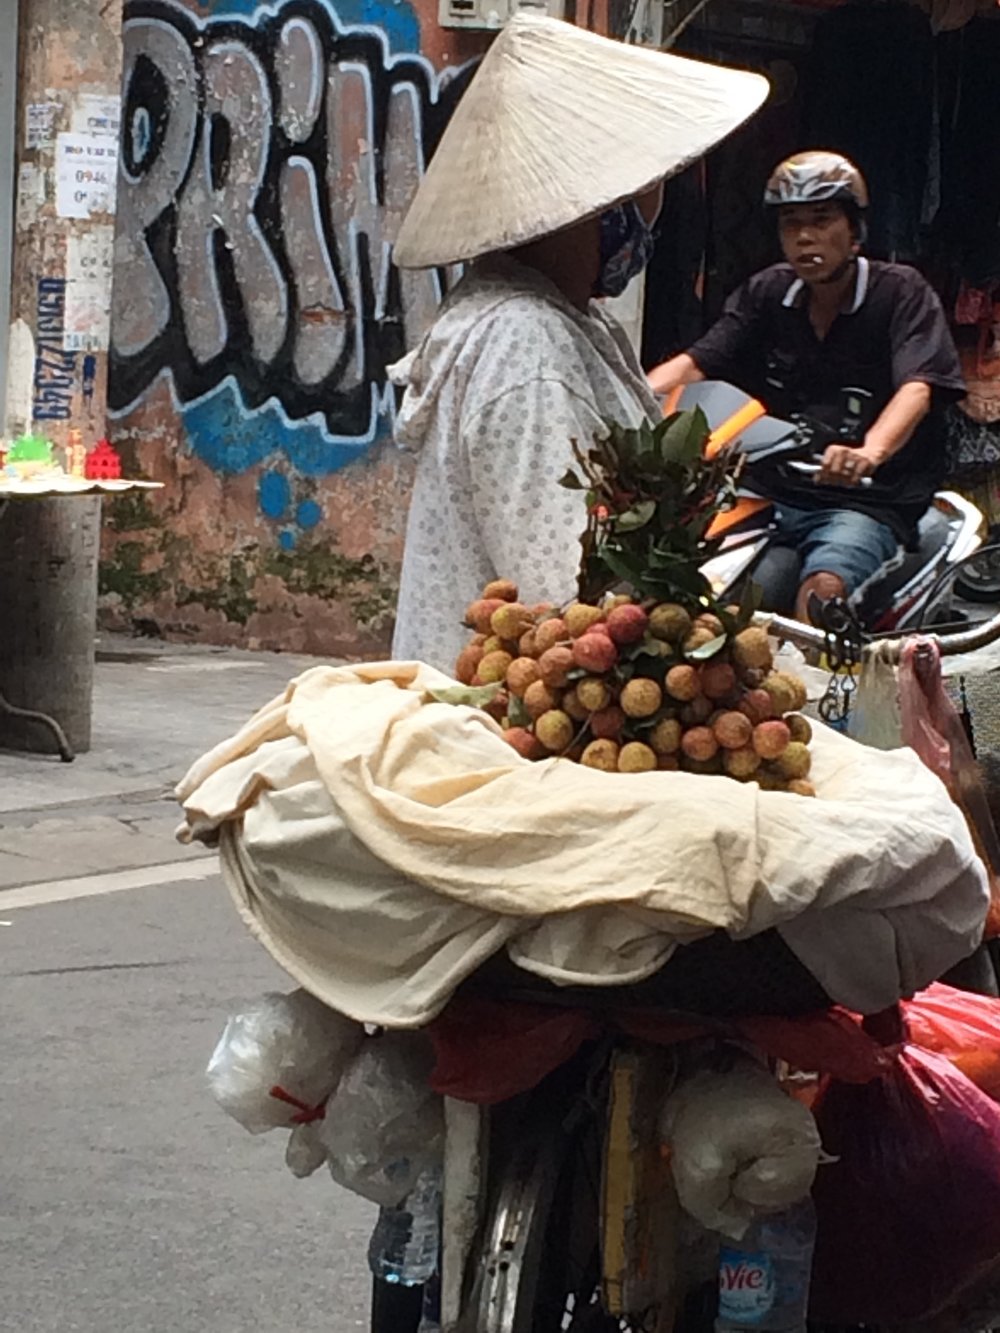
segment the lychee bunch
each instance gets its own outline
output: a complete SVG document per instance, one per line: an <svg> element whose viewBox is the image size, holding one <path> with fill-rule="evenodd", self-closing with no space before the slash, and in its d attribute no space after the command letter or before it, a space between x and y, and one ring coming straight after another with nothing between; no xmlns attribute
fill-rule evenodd
<svg viewBox="0 0 1000 1333"><path fill-rule="evenodd" d="M507 741L525 758L565 757L601 771L636 773L662 769L725 775L769 789L816 795L809 779L811 726L800 710L806 705L806 688L796 676L775 669L767 630L747 623L739 608L688 608L678 603L641 603L628 596L608 596L597 606L578 601L560 609L550 604L524 606L512 581L496 580L466 610L465 622L474 635L458 657L454 674L463 685L496 687L485 709L502 724Z"/></svg>

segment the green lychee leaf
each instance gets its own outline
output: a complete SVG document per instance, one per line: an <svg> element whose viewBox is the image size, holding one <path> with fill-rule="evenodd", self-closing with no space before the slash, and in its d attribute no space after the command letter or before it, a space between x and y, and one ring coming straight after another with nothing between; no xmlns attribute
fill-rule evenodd
<svg viewBox="0 0 1000 1333"><path fill-rule="evenodd" d="M727 635L723 634L716 637L700 647L685 653L685 657L691 661L704 661L713 657L723 649L727 642Z"/></svg>
<svg viewBox="0 0 1000 1333"><path fill-rule="evenodd" d="M739 613L737 618L740 629L745 628L751 621L755 613L761 606L763 599L763 587L749 579L743 587L739 604Z"/></svg>
<svg viewBox="0 0 1000 1333"><path fill-rule="evenodd" d="M571 490L582 491L586 489L584 484L573 469L568 469L558 483L560 486Z"/></svg>
<svg viewBox="0 0 1000 1333"><path fill-rule="evenodd" d="M701 461L703 450L710 434L707 419L700 407L690 412L680 412L667 426L660 438L660 457L664 463L687 464Z"/></svg>
<svg viewBox="0 0 1000 1333"><path fill-rule="evenodd" d="M717 604L710 608L723 625L728 636L732 636L736 634L740 628L738 616L733 615L723 606Z"/></svg>
<svg viewBox="0 0 1000 1333"><path fill-rule="evenodd" d="M665 659L674 657L674 651L671 644L648 634L640 643L631 646L628 652L633 659L643 656Z"/></svg>
<svg viewBox="0 0 1000 1333"><path fill-rule="evenodd" d="M507 715L512 725L518 727L530 727L532 720L521 697L512 694L509 701Z"/></svg>
<svg viewBox="0 0 1000 1333"><path fill-rule="evenodd" d="M481 686L457 685L430 690L426 693L431 699L442 703L482 708L494 700L503 687L502 683L493 683Z"/></svg>
<svg viewBox="0 0 1000 1333"><path fill-rule="evenodd" d="M656 501L648 500L633 505L615 518L613 524L615 531L619 533L626 533L640 530L648 525L656 512Z"/></svg>
<svg viewBox="0 0 1000 1333"><path fill-rule="evenodd" d="M599 557L603 564L617 577L625 581L629 586L636 587L641 586L643 575L643 568L640 558L631 559L618 549L606 543L600 548Z"/></svg>

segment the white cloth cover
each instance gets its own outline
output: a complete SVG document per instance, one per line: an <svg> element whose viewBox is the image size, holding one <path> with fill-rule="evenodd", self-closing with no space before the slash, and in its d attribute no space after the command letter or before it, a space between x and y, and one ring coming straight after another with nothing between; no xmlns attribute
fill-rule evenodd
<svg viewBox="0 0 1000 1333"><path fill-rule="evenodd" d="M431 701L426 691L454 683L423 664L390 662L308 670L239 732L196 763L177 790L187 818L181 837L212 837L219 829L225 878L249 927L296 980L326 1003L360 1021L403 1027L422 1025L440 1010L459 982L502 946L519 965L557 982L611 985L644 979L665 963L677 946L719 927L738 939L775 927L836 1000L862 1011L876 1011L925 985L971 951L979 940L988 901L985 876L959 810L911 751L874 752L817 725L813 747L818 800L766 791L725 778L672 773L609 775L558 758L534 764L514 754L494 721L478 710Z"/></svg>

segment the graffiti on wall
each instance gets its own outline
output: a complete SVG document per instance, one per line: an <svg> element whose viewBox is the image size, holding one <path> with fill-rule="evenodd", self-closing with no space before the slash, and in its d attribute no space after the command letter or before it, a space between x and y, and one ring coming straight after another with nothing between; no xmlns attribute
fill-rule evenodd
<svg viewBox="0 0 1000 1333"><path fill-rule="evenodd" d="M34 384L33 420L41 422L68 421L71 417L76 373L77 353L64 350L67 284L65 278L43 277L38 279L36 321L36 350Z"/></svg>
<svg viewBox="0 0 1000 1333"><path fill-rule="evenodd" d="M193 450L215 469L239 472L281 452L299 474L322 476L359 457L385 431L394 407L386 370L430 322L449 274L399 272L391 264L391 247L410 197L466 78L439 76L427 59L394 49L409 6L386 0L386 21L348 22L325 0L296 0L256 8L198 19L172 0L129 0L125 7L125 73L110 397L114 414L125 417L164 377L170 385Z"/></svg>

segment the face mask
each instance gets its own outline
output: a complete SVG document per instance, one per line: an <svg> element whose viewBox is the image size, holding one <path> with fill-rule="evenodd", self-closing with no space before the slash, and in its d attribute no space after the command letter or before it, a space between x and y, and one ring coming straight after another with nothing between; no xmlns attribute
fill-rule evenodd
<svg viewBox="0 0 1000 1333"><path fill-rule="evenodd" d="M652 255L655 243L652 231L634 200L613 207L600 216L600 269L594 292L594 296L615 297L623 293L630 281L646 267Z"/></svg>

